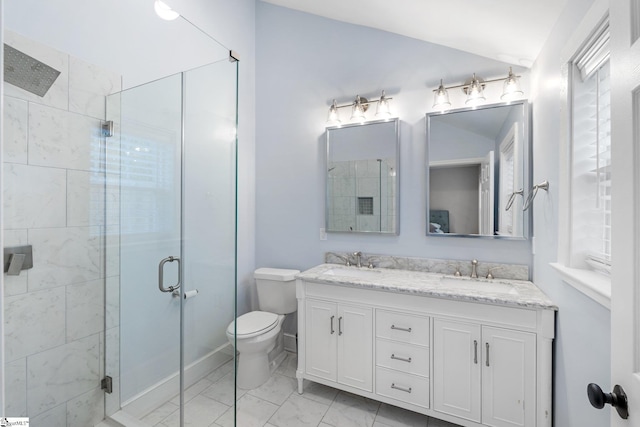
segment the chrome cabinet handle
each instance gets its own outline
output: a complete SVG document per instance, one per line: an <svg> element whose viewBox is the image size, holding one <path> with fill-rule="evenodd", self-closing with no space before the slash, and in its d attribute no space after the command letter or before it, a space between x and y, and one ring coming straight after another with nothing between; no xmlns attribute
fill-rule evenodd
<svg viewBox="0 0 640 427"><path fill-rule="evenodd" d="M390 359L397 360L410 363L412 362L412 357L406 358L399 357L394 355L396 354L392 354Z"/></svg>
<svg viewBox="0 0 640 427"><path fill-rule="evenodd" d="M410 387L407 388L399 386L396 386L395 383L392 383L391 388L394 389L409 393L413 392L412 391L412 388Z"/></svg>
<svg viewBox="0 0 640 427"><path fill-rule="evenodd" d="M181 261L179 257L169 256L169 257L162 259L159 264L159 268L158 275L159 281L158 285L161 292L172 292L180 288L181 284L180 282L181 270ZM178 280L176 284L167 288L164 287L163 282L163 277L164 265L168 262L173 262L178 261Z"/></svg>
<svg viewBox="0 0 640 427"><path fill-rule="evenodd" d="M488 367L490 366L489 355L490 345L487 341L486 346L486 366Z"/></svg>
<svg viewBox="0 0 640 427"><path fill-rule="evenodd" d="M335 333L334 326L334 322L335 316L331 316L330 321L330 328L331 334L333 334Z"/></svg>
<svg viewBox="0 0 640 427"><path fill-rule="evenodd" d="M339 327L339 331L338 329L339 335L342 335L343 334L342 327L342 318L343 320L342 316L340 317L339 317L338 321L339 325L338 325Z"/></svg>
<svg viewBox="0 0 640 427"><path fill-rule="evenodd" d="M474 364L476 364L478 363L477 356L478 356L477 349L477 344L478 344L477 340L474 340Z"/></svg>
<svg viewBox="0 0 640 427"><path fill-rule="evenodd" d="M411 327L407 328L397 327L395 325L391 325L391 329L396 330L404 331L407 332L411 332L412 330L412 328Z"/></svg>

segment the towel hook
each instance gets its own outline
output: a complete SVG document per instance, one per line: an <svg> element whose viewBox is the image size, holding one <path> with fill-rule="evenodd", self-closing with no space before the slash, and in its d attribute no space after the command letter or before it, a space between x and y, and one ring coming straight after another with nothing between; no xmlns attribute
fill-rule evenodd
<svg viewBox="0 0 640 427"><path fill-rule="evenodd" d="M509 198L505 208L505 211L509 211L515 201L517 195L523 196L524 198L524 189L522 188L517 191L512 192Z"/></svg>
<svg viewBox="0 0 640 427"><path fill-rule="evenodd" d="M530 208L534 199L536 196L539 189L542 189L548 192L549 188L549 182L546 180L538 184L534 185L532 191L527 198L525 203L523 207L523 211L525 211Z"/></svg>

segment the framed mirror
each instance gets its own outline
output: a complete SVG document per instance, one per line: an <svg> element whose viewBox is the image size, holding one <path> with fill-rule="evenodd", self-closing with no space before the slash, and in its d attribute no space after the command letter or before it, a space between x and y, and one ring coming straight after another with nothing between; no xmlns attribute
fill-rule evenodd
<svg viewBox="0 0 640 427"><path fill-rule="evenodd" d="M519 101L505 104L496 104L473 108L454 110L444 113L436 112L427 114L428 171L427 176L427 235L452 236L478 236L521 239L528 238L530 227L530 212L523 210L523 200L531 186L528 101Z"/></svg>
<svg viewBox="0 0 640 427"><path fill-rule="evenodd" d="M399 124L397 118L383 121L374 121L338 127L330 127L326 129L327 164L326 175L326 232L353 232L398 234L399 182Z"/></svg>

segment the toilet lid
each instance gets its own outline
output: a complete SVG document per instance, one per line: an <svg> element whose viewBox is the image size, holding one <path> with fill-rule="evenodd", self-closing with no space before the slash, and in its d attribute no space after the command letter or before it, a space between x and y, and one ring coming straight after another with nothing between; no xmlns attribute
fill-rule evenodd
<svg viewBox="0 0 640 427"><path fill-rule="evenodd" d="M253 311L242 315L236 319L236 321L230 323L227 330L227 334L234 335L234 324L237 323L237 337L247 337L251 335L257 335L268 331L272 329L276 326L278 319L278 315L274 313L261 311Z"/></svg>

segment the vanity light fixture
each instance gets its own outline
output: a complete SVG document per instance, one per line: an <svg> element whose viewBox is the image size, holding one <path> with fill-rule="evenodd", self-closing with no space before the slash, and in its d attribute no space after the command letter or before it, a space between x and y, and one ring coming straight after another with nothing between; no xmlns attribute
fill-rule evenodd
<svg viewBox="0 0 640 427"><path fill-rule="evenodd" d="M377 103L376 116L380 118L387 118L391 117L390 100L394 98L386 96L385 92L383 89L380 99L369 101L367 98L356 95L355 99L352 103L340 105L338 105L335 99L333 101L329 109L327 124L340 126L341 122L338 110L342 108L351 107L352 109L351 120L356 121L364 122L366 118L365 114L368 109L370 104Z"/></svg>
<svg viewBox="0 0 640 427"><path fill-rule="evenodd" d="M365 121L365 112L368 107L368 100L356 94L356 99L352 106L352 111L351 120L356 120Z"/></svg>
<svg viewBox="0 0 640 427"><path fill-rule="evenodd" d="M467 104L474 106L478 105L480 101L485 101L484 91L485 83L483 79L476 77L475 72L472 77L469 81L465 82L465 86L463 87L463 91L467 94L467 98L465 102Z"/></svg>
<svg viewBox="0 0 640 427"><path fill-rule="evenodd" d="M519 96L523 95L523 91L520 87L519 81L519 77L514 75L510 66L507 79L505 79L503 87L503 94L501 95L501 99L506 100L511 100Z"/></svg>
<svg viewBox="0 0 640 427"><path fill-rule="evenodd" d="M434 91L435 93L433 108L436 108L445 111L451 106L447 89L443 86L443 79L440 80L440 85L436 91Z"/></svg>
<svg viewBox="0 0 640 427"><path fill-rule="evenodd" d="M342 123L341 122L338 115L338 108L335 98L329 110L328 118L327 119L327 123L333 125L339 125Z"/></svg>
<svg viewBox="0 0 640 427"><path fill-rule="evenodd" d="M433 108L443 111L448 110L450 106L448 90L451 89L461 88L463 92L467 95L466 104L475 106L486 99L484 95L484 89L487 84L497 82L503 82L503 92L500 99L508 101L524 94L520 87L519 80L520 76L515 75L510 67L507 77L489 80L485 80L475 74L463 84L445 87L442 80L438 88L434 90L434 101Z"/></svg>

